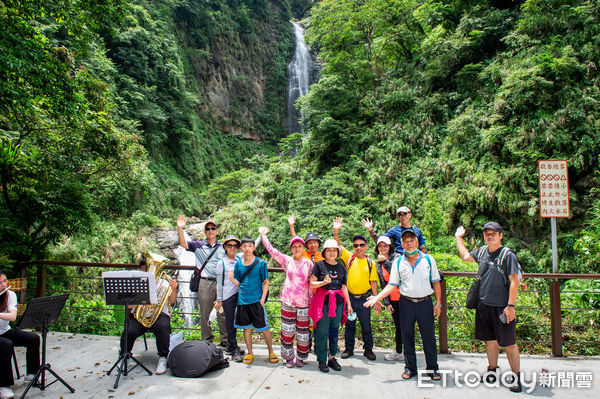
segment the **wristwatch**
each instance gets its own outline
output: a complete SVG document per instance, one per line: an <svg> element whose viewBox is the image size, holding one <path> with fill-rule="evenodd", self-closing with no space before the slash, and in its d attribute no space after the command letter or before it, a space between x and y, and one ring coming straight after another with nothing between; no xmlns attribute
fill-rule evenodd
<svg viewBox="0 0 600 399"><path fill-rule="evenodd" d="M436 306L440 306L441 307L442 306L441 303L436 303L435 307Z"/></svg>

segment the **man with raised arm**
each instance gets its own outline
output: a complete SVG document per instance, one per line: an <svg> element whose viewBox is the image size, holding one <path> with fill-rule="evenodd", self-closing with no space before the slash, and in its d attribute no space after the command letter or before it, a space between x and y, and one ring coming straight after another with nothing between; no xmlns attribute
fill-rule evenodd
<svg viewBox="0 0 600 399"><path fill-rule="evenodd" d="M221 243L216 240L219 233L218 225L213 221L206 221L204 229L206 240L194 241L186 241L183 230L186 223L184 215L179 215L177 222L179 245L189 251L194 252L196 266L200 273L200 280L198 288L197 296L200 309L200 323L202 340L206 340L213 341L214 335L209 323L209 316L217 299L217 285L216 278L217 266L222 260L226 253ZM223 348L228 348L228 341L225 314L222 312L217 312L217 320L219 328L221 341L219 345Z"/></svg>
<svg viewBox="0 0 600 399"><path fill-rule="evenodd" d="M416 234L419 245L419 250L425 253L427 252L425 245L425 240L420 229L415 226L412 226L410 222L412 215L412 213L407 206L400 206L397 211L397 217L400 223L400 224L391 228L381 235L391 238L393 241L395 251L401 255L405 252L404 251L401 240L401 236L404 231L410 229ZM373 240L377 242L379 235L376 234L373 229L373 221L367 218L362 220L362 224L369 232Z"/></svg>
<svg viewBox="0 0 600 399"><path fill-rule="evenodd" d="M481 281L475 320L475 338L486 342L486 353L488 360L488 368L482 379L492 384L497 380L499 351L500 347L504 346L511 369L516 375L516 381L509 389L514 392L522 392L520 377L520 358L519 351L516 341L516 320L515 307L519 283L519 266L516 255L502 245L503 231L501 226L495 222L488 222L483 227L483 235L486 245L469 252L464 244L463 239L466 232L462 225L457 229L455 235L459 255L463 261L478 263L478 275Z"/></svg>

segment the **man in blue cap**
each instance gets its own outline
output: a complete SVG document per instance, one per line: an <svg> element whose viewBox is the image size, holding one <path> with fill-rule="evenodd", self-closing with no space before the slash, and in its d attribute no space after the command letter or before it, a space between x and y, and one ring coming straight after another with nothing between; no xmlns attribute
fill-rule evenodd
<svg viewBox="0 0 600 399"><path fill-rule="evenodd" d="M464 245L463 238L466 232L463 226L459 227L455 234L458 251L462 261L479 263L478 274L481 281L475 321L475 338L486 342L486 353L488 360L488 368L483 377L484 381L493 383L497 380L499 348L504 346L512 372L516 375L516 380L509 389L514 392L522 392L520 377L520 358L519 351L516 341L516 320L515 307L519 284L520 266L514 253L502 245L503 231L501 226L495 222L488 222L483 227L483 234L486 245L469 252Z"/></svg>

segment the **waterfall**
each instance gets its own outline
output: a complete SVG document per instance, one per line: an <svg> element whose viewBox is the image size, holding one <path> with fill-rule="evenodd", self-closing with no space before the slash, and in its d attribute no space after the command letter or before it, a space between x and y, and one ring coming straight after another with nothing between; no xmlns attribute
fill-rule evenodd
<svg viewBox="0 0 600 399"><path fill-rule="evenodd" d="M189 282L193 273L193 270L179 270L177 274L178 286L178 293L177 306L183 313L194 313L197 306L197 295L189 290ZM195 266L195 254L178 245L174 252L174 253L179 262L180 265ZM184 314L185 323L185 327L191 327L193 324L193 316L190 314ZM190 241L189 235L184 231L185 240Z"/></svg>
<svg viewBox="0 0 600 399"><path fill-rule="evenodd" d="M295 22L290 22L294 25L295 47L295 53L292 61L288 66L288 77L287 112L286 133L288 134L299 132L304 133L299 123L301 115L295 106L296 100L308 92L311 81L311 76L313 68L313 62L310 53L310 49L306 44L304 38L305 31L299 23Z"/></svg>

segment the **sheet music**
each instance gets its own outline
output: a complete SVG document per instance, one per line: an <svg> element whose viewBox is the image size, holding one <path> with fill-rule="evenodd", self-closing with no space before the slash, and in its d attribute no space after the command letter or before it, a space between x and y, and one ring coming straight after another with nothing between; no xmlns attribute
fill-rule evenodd
<svg viewBox="0 0 600 399"><path fill-rule="evenodd" d="M110 271L102 273L102 278L135 278L139 277L144 279L148 279L149 283L149 288L150 304L158 304L156 281L155 276L153 273L134 270L125 270L123 271Z"/></svg>

